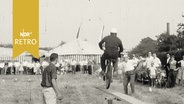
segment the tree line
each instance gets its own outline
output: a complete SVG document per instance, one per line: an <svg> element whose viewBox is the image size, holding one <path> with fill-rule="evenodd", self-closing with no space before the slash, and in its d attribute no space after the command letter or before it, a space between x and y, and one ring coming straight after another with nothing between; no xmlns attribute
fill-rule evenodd
<svg viewBox="0 0 184 104"><path fill-rule="evenodd" d="M177 34L173 34L171 35L166 32L164 33L159 34L161 35L156 36L156 40L151 39L153 38L147 37L145 38L140 41L141 42L128 53L133 54L144 56L149 52L153 52L157 53L168 52L180 50L184 50L184 23L179 23L177 29L178 27L177 32Z"/></svg>

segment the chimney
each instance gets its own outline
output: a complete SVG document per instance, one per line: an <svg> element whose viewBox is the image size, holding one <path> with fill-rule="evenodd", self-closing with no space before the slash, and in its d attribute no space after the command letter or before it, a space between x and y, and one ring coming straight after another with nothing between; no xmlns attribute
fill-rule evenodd
<svg viewBox="0 0 184 104"><path fill-rule="evenodd" d="M170 35L170 23L168 21L167 26L167 34Z"/></svg>

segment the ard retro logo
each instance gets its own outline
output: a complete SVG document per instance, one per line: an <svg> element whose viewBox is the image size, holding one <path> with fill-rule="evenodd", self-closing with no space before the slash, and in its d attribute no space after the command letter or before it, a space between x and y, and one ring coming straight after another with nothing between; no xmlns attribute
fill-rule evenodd
<svg viewBox="0 0 184 104"><path fill-rule="evenodd" d="M30 38L32 34L32 32L26 32L25 33L24 28L22 32L20 32L20 37L23 37L19 39L15 39L15 45L36 45L37 43L37 39L30 39Z"/></svg>
<svg viewBox="0 0 184 104"><path fill-rule="evenodd" d="M28 52L34 56L34 57L39 58L39 0L13 0L13 31L12 36L13 34L13 58L15 58L25 51Z"/></svg>

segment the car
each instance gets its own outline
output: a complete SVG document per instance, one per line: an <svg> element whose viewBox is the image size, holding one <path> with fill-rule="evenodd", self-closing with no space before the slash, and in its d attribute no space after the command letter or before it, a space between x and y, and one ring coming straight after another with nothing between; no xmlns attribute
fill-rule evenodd
<svg viewBox="0 0 184 104"><path fill-rule="evenodd" d="M141 60L143 61L140 61L135 69L135 81L140 82L142 82L142 84L145 84L149 82L149 77L147 69L145 64L145 60Z"/></svg>

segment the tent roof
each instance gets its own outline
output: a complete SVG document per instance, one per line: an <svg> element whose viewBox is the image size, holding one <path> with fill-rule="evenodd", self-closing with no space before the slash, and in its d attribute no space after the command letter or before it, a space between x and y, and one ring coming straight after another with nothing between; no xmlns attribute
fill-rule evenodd
<svg viewBox="0 0 184 104"><path fill-rule="evenodd" d="M87 41L78 39L76 39L72 41L65 44L61 46L57 47L49 52L50 54L54 52L54 53L58 53L60 55L67 55L82 54L102 54L102 52L99 48L98 45L95 46L91 44Z"/></svg>
<svg viewBox="0 0 184 104"><path fill-rule="evenodd" d="M0 47L0 56L12 56L12 48L8 48Z"/></svg>
<svg viewBox="0 0 184 104"><path fill-rule="evenodd" d="M12 48L6 48L0 47L0 56L12 56ZM44 50L39 50L39 55L41 56L47 54L48 52ZM19 55L22 56L31 55L31 54L27 52L23 52L23 53Z"/></svg>

